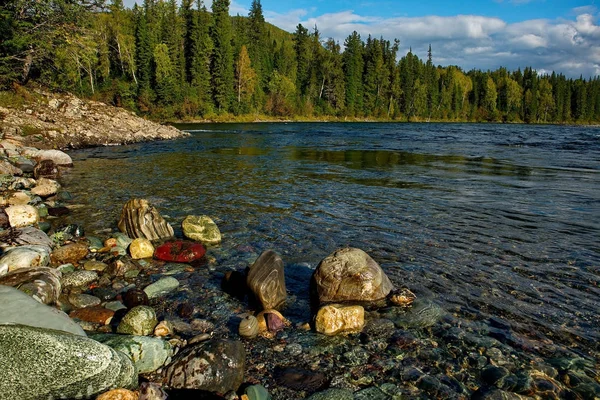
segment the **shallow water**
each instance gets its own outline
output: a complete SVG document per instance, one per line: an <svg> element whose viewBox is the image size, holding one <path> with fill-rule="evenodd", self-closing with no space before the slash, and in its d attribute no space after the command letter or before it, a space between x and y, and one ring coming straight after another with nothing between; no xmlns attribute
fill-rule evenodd
<svg viewBox="0 0 600 400"><path fill-rule="evenodd" d="M221 269L242 269L265 249L275 249L289 266L306 265L314 268L320 260L338 248L347 245L362 248L381 264L396 286L407 286L420 297L431 299L460 321L479 321L493 328L499 324L537 343L551 343L589 358L597 357L600 337L600 128L508 125L426 124L359 124L282 123L276 124L210 124L178 126L193 133L189 138L174 141L72 151L75 167L62 181L84 208L76 209L69 218L84 225L88 234L115 227L122 205L132 197L148 198L175 227L189 214L208 214L217 222L224 236L223 245L211 250ZM306 282L295 280L288 282L288 292L301 296Z"/></svg>

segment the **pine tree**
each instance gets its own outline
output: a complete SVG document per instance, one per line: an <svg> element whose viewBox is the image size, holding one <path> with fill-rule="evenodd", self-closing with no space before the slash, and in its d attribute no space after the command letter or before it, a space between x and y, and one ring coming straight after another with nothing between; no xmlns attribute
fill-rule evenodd
<svg viewBox="0 0 600 400"><path fill-rule="evenodd" d="M231 20L229 16L229 0L214 0L212 6L212 11L214 22L211 32L211 35L214 46L211 70L212 74L212 83L214 100L218 110L228 112L230 108L233 97L234 85L233 52L231 43L232 33L232 27Z"/></svg>
<svg viewBox="0 0 600 400"><path fill-rule="evenodd" d="M345 39L345 50L343 54L343 65L345 80L346 113L352 116L357 115L362 113L363 103L363 88L362 81L364 65L363 56L363 43L358 33L355 31Z"/></svg>

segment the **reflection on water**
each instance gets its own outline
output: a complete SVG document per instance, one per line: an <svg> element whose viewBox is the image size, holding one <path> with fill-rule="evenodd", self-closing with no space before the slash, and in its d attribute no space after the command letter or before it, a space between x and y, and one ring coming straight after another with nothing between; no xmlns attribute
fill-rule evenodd
<svg viewBox="0 0 600 400"><path fill-rule="evenodd" d="M597 353L600 336L600 144L598 129L536 126L403 124L229 124L184 126L193 132L192 137L175 141L73 152L75 168L63 181L87 209L75 210L70 219L83 223L89 233L115 227L121 206L131 197L147 197L176 227L187 214L207 214L215 219L224 235L223 246L211 250L223 268L242 268L264 249L276 249L288 264L303 263L313 266L339 246L352 245L368 251L386 270L396 285L407 285L419 296L435 298L445 309L461 318L485 321L501 318L515 331L541 343L554 342L585 355ZM306 289L297 284L288 288L298 294Z"/></svg>

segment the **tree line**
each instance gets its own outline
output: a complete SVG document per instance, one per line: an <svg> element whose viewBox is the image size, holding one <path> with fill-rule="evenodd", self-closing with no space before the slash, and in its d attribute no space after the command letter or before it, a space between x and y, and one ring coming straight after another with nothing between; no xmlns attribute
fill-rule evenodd
<svg viewBox="0 0 600 400"><path fill-rule="evenodd" d="M331 38L323 38L316 26L310 29L299 24L291 35L265 22L260 0L253 0L248 16L230 17L228 0L214 0L210 12L200 0L146 0L130 9L124 8L122 0L112 0L107 6L104 0L13 0L0 11L0 86L4 87L34 79L51 88L70 91L130 109L157 119L194 119L237 115L316 118L327 116L342 118L423 121L489 121L543 123L598 123L600 119L600 77L571 79L560 73L540 75L530 67L512 72L503 67L493 71L472 70L467 72L456 66L434 66L431 45L424 61L411 51L399 58L399 42L351 33L342 44Z"/></svg>

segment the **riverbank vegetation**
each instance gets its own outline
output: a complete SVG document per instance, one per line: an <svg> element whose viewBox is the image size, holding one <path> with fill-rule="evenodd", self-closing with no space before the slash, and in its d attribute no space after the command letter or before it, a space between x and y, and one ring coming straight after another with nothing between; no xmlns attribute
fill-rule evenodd
<svg viewBox="0 0 600 400"><path fill-rule="evenodd" d="M229 17L229 0L214 0L210 11L201 0L147 0L132 9L125 8L121 0L111 0L108 5L102 0L51 0L43 2L31 0L13 0L0 10L0 84L4 89L33 80L54 90L63 90L125 108L157 120L231 120L248 121L269 119L328 120L469 121L596 124L600 122L600 77L568 78L559 71L542 76L529 66L523 70L465 71L456 66L435 66L432 47L423 60L413 53L399 54L399 39L364 37L353 31L342 43L322 37L317 26L310 29L299 24L292 34L265 22L260 0L254 0L248 16Z"/></svg>

